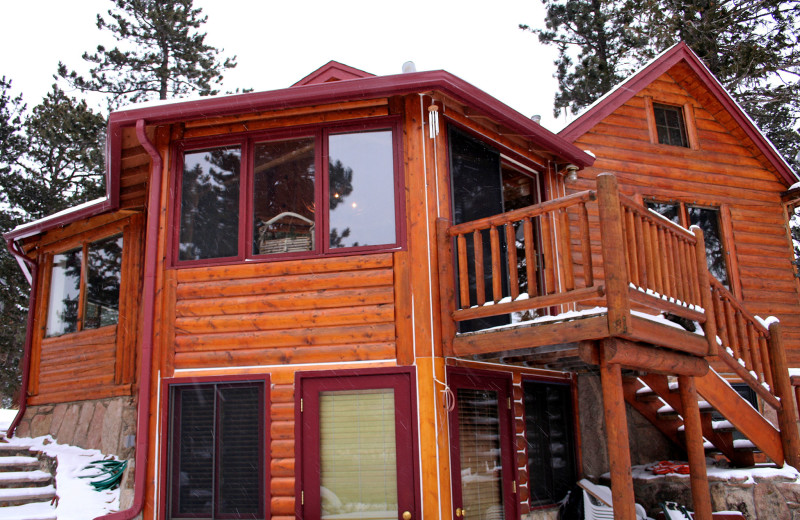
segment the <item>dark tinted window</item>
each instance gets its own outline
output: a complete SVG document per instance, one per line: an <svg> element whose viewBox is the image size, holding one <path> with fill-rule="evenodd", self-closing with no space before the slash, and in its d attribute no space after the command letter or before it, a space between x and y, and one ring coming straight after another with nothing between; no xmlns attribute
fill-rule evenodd
<svg viewBox="0 0 800 520"><path fill-rule="evenodd" d="M570 385L564 384L548 383L527 381L523 383L528 464L529 484L532 506L556 503L564 497L576 480Z"/></svg>
<svg viewBox="0 0 800 520"><path fill-rule="evenodd" d="M206 384L172 387L171 414L171 470L170 517L200 519L236 518L264 519L263 472L265 462L263 445L264 389L263 384Z"/></svg>
<svg viewBox="0 0 800 520"><path fill-rule="evenodd" d="M719 209L715 208L706 208L687 205L687 211L690 225L696 225L702 229L704 233L708 268L712 275L724 285L729 288L726 257L723 242L719 217Z"/></svg>
<svg viewBox="0 0 800 520"><path fill-rule="evenodd" d="M181 204L179 256L180 260L195 260L238 256L239 197L241 149L237 146L185 153L181 186Z"/></svg>
<svg viewBox="0 0 800 520"><path fill-rule="evenodd" d="M88 244L86 296L83 323L85 329L101 327L118 323L119 307L119 292L121 280L121 269L123 238L119 235Z"/></svg>
<svg viewBox="0 0 800 520"><path fill-rule="evenodd" d="M688 147L688 142L686 134L683 112L682 107L654 104L653 109L659 143L684 147Z"/></svg>

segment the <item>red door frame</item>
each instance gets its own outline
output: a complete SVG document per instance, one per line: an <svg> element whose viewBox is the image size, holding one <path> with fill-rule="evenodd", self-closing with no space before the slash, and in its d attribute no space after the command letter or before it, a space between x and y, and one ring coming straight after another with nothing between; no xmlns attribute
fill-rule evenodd
<svg viewBox="0 0 800 520"><path fill-rule="evenodd" d="M420 473L417 428L417 406L415 373L412 367L385 368L307 372L296 372L295 389L296 400L295 417L295 451L298 474L296 481L296 518L319 520L321 509L320 484L319 407L318 397L320 391L343 390L361 390L393 388L395 399L395 421L398 505L398 520L402 520L402 512L409 511L412 519L421 520L421 498L418 477Z"/></svg>
<svg viewBox="0 0 800 520"><path fill-rule="evenodd" d="M447 384L453 392L454 405L449 415L450 448L454 520L461 520L456 514L457 509L463 508L460 456L460 440L458 424L458 409L457 392L459 388L496 391L498 398L498 412L500 432L501 463L503 468L510 468L510 472L503 469L501 476L503 504L505 518L509 520L517 518L518 506L519 501L515 487L517 472L515 453L512 394L512 374L455 367L447 367ZM470 512L469 517L475 516Z"/></svg>

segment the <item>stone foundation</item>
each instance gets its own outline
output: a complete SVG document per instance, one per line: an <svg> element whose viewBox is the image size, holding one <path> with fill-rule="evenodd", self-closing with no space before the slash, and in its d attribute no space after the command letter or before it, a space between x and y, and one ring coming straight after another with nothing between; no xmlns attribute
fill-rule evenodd
<svg viewBox="0 0 800 520"><path fill-rule="evenodd" d="M800 520L800 482L788 475L757 476L761 470L756 469L748 476L748 470L732 471L730 475L720 477L709 474L709 484L713 511L739 511L749 520ZM634 478L634 490L637 502L643 505L650 516L654 517L660 502L669 501L678 503L692 509L690 484L688 476L667 475L653 478Z"/></svg>
<svg viewBox="0 0 800 520"><path fill-rule="evenodd" d="M129 461L121 485L120 510L127 509L132 503L137 411L133 397L117 397L104 399L72 402L50 405L28 406L14 434L15 437L38 437L50 434L59 444L76 446L86 449L96 449L107 455L114 455L119 459Z"/></svg>

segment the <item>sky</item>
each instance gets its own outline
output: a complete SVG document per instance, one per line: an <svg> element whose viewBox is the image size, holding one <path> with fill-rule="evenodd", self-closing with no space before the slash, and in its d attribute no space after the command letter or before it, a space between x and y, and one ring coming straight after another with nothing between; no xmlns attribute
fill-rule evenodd
<svg viewBox="0 0 800 520"><path fill-rule="evenodd" d="M553 77L556 49L539 44L535 35L517 28L519 24L543 26L544 9L540 0L405 0L397 2L342 0L298 0L287 2L248 0L194 0L209 18L203 29L207 34L206 43L224 50L224 56L237 55L238 67L226 73L223 91L249 87L259 91L286 88L332 59L379 76L400 73L404 62L413 60L418 71L444 69L475 85L526 116L542 115L542 125L554 131L565 125L564 115L557 121L552 114L553 97L558 85ZM96 15L114 6L112 0L83 0L74 3L61 0L0 0L0 75L12 79L12 93L22 93L29 108L37 104L50 88L59 61L81 72L89 69L81 57L84 51L94 51L98 43L113 43L106 33L95 28Z"/></svg>

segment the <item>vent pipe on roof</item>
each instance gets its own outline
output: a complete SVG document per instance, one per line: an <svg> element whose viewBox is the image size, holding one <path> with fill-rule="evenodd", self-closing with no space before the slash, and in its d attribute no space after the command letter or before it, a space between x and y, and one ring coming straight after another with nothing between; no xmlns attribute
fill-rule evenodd
<svg viewBox="0 0 800 520"><path fill-rule="evenodd" d="M417 72L415 64L413 61L406 61L402 66L402 73L404 74Z"/></svg>
<svg viewBox="0 0 800 520"><path fill-rule="evenodd" d="M532 116L531 117L530 119L535 123L540 124L541 120L541 115L537 114Z"/></svg>

